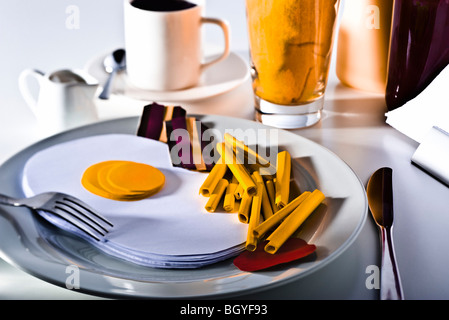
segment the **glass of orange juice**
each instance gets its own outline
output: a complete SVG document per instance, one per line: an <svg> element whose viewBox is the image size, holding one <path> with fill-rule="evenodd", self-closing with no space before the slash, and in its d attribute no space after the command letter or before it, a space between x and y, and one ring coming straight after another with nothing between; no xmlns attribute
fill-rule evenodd
<svg viewBox="0 0 449 320"><path fill-rule="evenodd" d="M256 119L263 123L276 127L289 129L307 127L320 122L332 51L337 16L341 0L246 0L247 21L252 67L252 80L255 99Z"/></svg>

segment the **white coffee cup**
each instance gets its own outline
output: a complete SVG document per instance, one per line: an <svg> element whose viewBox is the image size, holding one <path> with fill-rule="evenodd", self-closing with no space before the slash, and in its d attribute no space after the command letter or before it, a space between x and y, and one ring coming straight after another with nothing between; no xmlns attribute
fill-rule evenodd
<svg viewBox="0 0 449 320"><path fill-rule="evenodd" d="M141 89L157 91L169 91L183 89L197 85L204 69L227 58L230 51L230 32L227 22L220 19L202 17L204 9L202 3L197 1L194 6L190 8L170 11L154 11L138 8L132 5L133 0L124 0L124 7L125 46L127 57L127 74L130 84ZM216 24L222 28L224 35L224 49L222 54L212 61L203 62L202 33L202 25L207 23ZM159 0L163 2L167 0Z"/></svg>
<svg viewBox="0 0 449 320"><path fill-rule="evenodd" d="M42 133L47 135L56 133L98 120L97 112L94 101L98 85L97 80L82 70L60 70L52 72L46 74L38 70L30 69L24 69L19 76L19 88L24 99L36 117ZM38 87L38 92L34 94L30 81L33 77L37 81Z"/></svg>

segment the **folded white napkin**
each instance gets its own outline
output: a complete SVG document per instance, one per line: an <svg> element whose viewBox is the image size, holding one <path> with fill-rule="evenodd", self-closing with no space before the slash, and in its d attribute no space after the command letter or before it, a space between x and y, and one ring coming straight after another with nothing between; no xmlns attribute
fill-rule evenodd
<svg viewBox="0 0 449 320"><path fill-rule="evenodd" d="M91 242L107 253L142 265L165 268L191 268L198 267L226 259L240 252L246 239L247 225L240 223L235 214L221 213L209 213L204 209L207 199L199 195L199 189L207 174L173 167L167 145L161 142L131 135L111 134L78 139L53 146L37 153L27 161L23 173L23 189L26 196L48 191L57 191L67 193L79 198L97 210L115 224L104 242ZM127 160L149 164L161 170L167 178L164 188L157 194L141 201L125 202L106 199L92 194L81 185L81 178L84 171L93 164L109 160ZM83 236L83 234L63 221L45 213L41 213L44 218L57 225Z"/></svg>
<svg viewBox="0 0 449 320"><path fill-rule="evenodd" d="M405 105L386 114L387 118L386 122L396 129L420 144L416 152L413 156L411 160L420 167L443 182L449 185L449 158L448 154L449 146L449 111L449 65L416 97L405 104Z"/></svg>
<svg viewBox="0 0 449 320"><path fill-rule="evenodd" d="M412 157L412 161L417 165L442 182L449 186L449 133L437 127L433 127L429 133L425 137L420 145Z"/></svg>

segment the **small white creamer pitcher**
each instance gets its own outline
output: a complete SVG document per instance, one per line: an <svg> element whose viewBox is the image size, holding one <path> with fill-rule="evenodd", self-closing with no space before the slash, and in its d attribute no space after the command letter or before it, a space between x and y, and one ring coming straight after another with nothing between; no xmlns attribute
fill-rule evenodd
<svg viewBox="0 0 449 320"><path fill-rule="evenodd" d="M38 70L30 69L24 69L19 77L19 88L24 99L35 115L43 132L47 134L51 134L93 122L98 120L97 112L94 101L98 85L98 81L87 73L81 70L60 70L46 74ZM33 95L30 85L30 78L36 78L39 88L38 93Z"/></svg>

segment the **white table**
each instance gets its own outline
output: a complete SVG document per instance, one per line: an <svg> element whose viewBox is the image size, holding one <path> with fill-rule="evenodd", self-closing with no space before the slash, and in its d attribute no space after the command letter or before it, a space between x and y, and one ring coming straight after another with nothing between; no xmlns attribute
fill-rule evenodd
<svg viewBox="0 0 449 320"><path fill-rule="evenodd" d="M339 84L332 67L326 98L324 118L317 126L293 131L320 144L337 154L356 172L362 182L366 183L370 175L379 167L390 166L394 171L395 224L394 233L397 258L403 285L404 294L407 299L449 299L449 254L446 249L449 245L449 215L447 203L449 189L411 164L410 159L418 144L385 124L384 114L386 110L382 96L350 89ZM0 163L32 143L40 140L35 119L21 97L17 85L17 78L22 69L32 67L47 71L63 68L81 68L90 59L100 53L123 46L122 19L122 0L77 0L72 2L80 11L79 29L69 29L66 25L68 3L56 0L0 1L0 34L2 70L0 80ZM367 267L380 264L379 240L377 230L372 220L369 216L360 235L344 253L328 265L303 279L269 290L241 298L252 299L377 299L379 291L366 288ZM96 297L57 287L27 274L0 260L0 299L95 299ZM222 114L251 119L253 115L251 86L249 80L232 91L213 98L184 104L189 113L203 113ZM244 55L247 49L243 1L207 0L207 14L229 19L233 33L232 49ZM100 103L98 108L103 119L121 116L129 111L108 108ZM211 31L207 38L211 42L218 41Z"/></svg>

